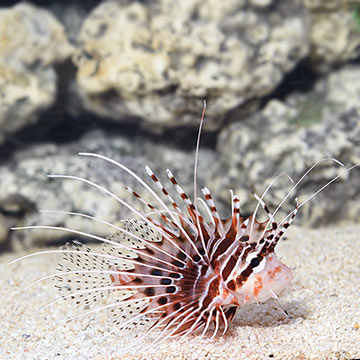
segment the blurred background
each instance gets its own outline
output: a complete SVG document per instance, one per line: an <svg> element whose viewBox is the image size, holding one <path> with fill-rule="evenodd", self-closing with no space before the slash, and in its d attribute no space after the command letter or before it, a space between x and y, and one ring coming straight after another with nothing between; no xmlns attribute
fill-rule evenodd
<svg viewBox="0 0 360 360"><path fill-rule="evenodd" d="M134 179L120 169L104 161L78 156L79 151L96 152L119 161L146 178L144 167L147 163L170 189L164 169L170 168L189 195L193 194L194 149L204 98L208 105L202 138L198 174L199 187L208 186L223 217L229 216L231 189L240 196L242 215L250 215L257 204L250 191L261 195L267 186L278 174L287 173L295 182L318 160L329 157L338 159L347 167L360 162L360 1L330 0L208 0L30 1L0 1L0 250L18 250L35 246L63 243L68 237L57 231L9 231L11 226L34 225L64 226L107 236L109 229L85 218L58 214L39 213L39 208L86 213L113 223L133 216L113 199L81 182L47 178L46 174L65 174L82 176L97 182L136 207L142 207L124 188L127 184L156 204ZM302 226L337 226L345 222L357 222L360 218L360 172L355 169L346 174L302 208L296 222ZM302 202L345 169L332 161L324 160L306 177L277 214L279 221L294 208L295 195ZM273 212L291 188L289 178L281 175L264 199Z"/></svg>

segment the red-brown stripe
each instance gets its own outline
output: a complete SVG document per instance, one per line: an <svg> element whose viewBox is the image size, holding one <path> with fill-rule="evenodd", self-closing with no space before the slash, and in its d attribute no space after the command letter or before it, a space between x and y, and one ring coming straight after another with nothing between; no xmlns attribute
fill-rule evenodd
<svg viewBox="0 0 360 360"><path fill-rule="evenodd" d="M132 192L133 196L135 196L136 198L140 198L140 194L139 196L135 191Z"/></svg>
<svg viewBox="0 0 360 360"><path fill-rule="evenodd" d="M234 255L230 257L222 273L222 277L225 282L228 278L230 274L234 268L237 262L237 257L238 256Z"/></svg>

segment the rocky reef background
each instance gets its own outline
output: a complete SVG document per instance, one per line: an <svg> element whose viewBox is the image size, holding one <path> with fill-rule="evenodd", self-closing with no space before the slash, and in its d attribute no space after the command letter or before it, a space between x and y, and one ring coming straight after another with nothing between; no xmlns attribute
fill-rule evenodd
<svg viewBox="0 0 360 360"><path fill-rule="evenodd" d="M97 190L76 181L46 178L46 173L82 176L98 182L139 209L142 205L125 190L126 184L151 199L133 178L109 163L76 155L81 151L95 152L117 159L145 178L144 164L148 164L166 184L165 168L170 168L188 193L192 195L194 151L196 136L204 98L208 104L199 161L199 186L208 186L225 217L229 212L229 188L240 196L242 213L250 214L256 205L250 189L260 195L277 175L285 172L296 182L312 164L323 158L336 158L348 167L360 161L360 2L347 0L202 0L82 1L62 2L51 0L27 2L17 1L0 1L0 10L0 249L5 250L62 242L68 237L58 231L9 231L10 227L25 225L50 225L70 227L96 234L108 234L109 229L85 218L57 214L39 213L39 208L86 213L113 223L130 216L128 210ZM334 225L343 222L357 222L360 218L360 170L346 174L302 208L297 221L304 226ZM279 220L294 208L295 195L303 201L345 169L331 161L322 161L306 178L277 214ZM273 211L291 188L288 178L284 175L274 185L264 200Z"/></svg>

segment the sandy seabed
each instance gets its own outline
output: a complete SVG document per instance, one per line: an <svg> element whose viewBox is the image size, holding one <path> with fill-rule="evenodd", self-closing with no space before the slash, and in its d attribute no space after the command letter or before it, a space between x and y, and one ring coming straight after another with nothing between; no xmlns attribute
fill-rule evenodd
<svg viewBox="0 0 360 360"><path fill-rule="evenodd" d="M225 336L198 341L194 336L185 342L169 341L154 349L144 350L135 349L125 354L124 349L132 335L131 331L109 334L113 328L105 315L100 313L67 323L70 303L61 302L40 311L39 306L46 304L58 296L52 281L46 281L24 291L27 284L54 271L60 255L44 255L27 259L10 266L5 264L22 254L5 254L0 257L0 359L144 359L231 359L360 359L360 225L347 227L312 230L292 227L287 240L278 245L278 255L294 272L294 279L291 286L280 296L280 302L289 315L288 319L271 304L251 305L242 308Z"/></svg>

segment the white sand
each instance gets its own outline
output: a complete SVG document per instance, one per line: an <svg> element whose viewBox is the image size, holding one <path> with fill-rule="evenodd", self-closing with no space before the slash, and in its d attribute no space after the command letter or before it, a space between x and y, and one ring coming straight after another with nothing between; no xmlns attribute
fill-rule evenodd
<svg viewBox="0 0 360 360"><path fill-rule="evenodd" d="M0 287L1 291L0 306L0 359L183 359L349 359L360 358L360 329L356 328L360 321L360 226L343 228L334 228L311 231L298 228L290 228L288 240L279 245L278 253L284 262L294 269L293 290L291 286L280 298L282 305L292 318L285 319L279 311L267 304L244 307L232 324L228 335L211 340L203 340L197 343L196 338L191 338L182 345L174 341L164 343L155 350L141 352L136 350L125 355L122 349L127 342L126 335L116 333L106 336L113 327L103 314L64 324L69 311L67 302L61 302L44 310L38 310L40 306L54 299L58 295L51 281L46 281L26 291L22 291L30 282L54 271L57 261L57 254L28 259L11 266L4 265L14 258L14 253L0 256Z"/></svg>

